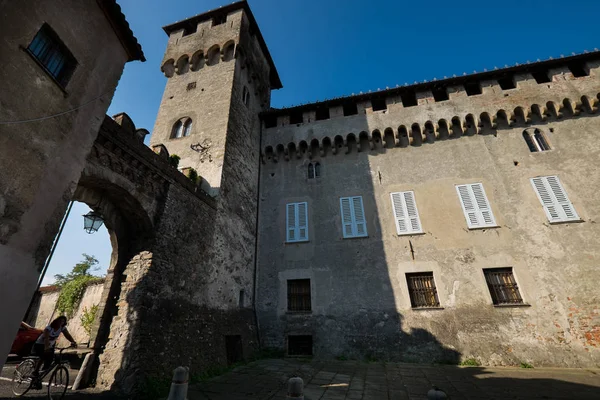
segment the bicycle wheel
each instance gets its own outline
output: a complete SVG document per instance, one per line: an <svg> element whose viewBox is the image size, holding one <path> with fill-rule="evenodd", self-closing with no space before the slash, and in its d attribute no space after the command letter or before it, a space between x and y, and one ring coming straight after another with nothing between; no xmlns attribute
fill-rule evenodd
<svg viewBox="0 0 600 400"><path fill-rule="evenodd" d="M20 363L15 370L13 374L12 383L12 390L15 395L19 397L24 395L30 390L32 383L31 375L35 369L35 364L33 360L27 359Z"/></svg>
<svg viewBox="0 0 600 400"><path fill-rule="evenodd" d="M51 375L48 384L48 399L53 400L61 400L65 394L69 383L69 376L67 368L61 365L58 365Z"/></svg>

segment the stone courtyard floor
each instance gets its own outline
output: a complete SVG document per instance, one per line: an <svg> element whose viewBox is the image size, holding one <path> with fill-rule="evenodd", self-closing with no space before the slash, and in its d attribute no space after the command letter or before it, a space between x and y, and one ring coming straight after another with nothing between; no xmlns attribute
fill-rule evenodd
<svg viewBox="0 0 600 400"><path fill-rule="evenodd" d="M356 400L381 400L426 399L426 393L434 385L444 390L452 400L463 399L600 399L600 369L575 369L537 368L533 369L438 366L392 363L371 363L352 361L336 361L277 359L257 361L237 368L226 374L201 383L190 385L188 400L286 399L287 379L297 375L305 379L305 400L335 400L339 399Z"/></svg>

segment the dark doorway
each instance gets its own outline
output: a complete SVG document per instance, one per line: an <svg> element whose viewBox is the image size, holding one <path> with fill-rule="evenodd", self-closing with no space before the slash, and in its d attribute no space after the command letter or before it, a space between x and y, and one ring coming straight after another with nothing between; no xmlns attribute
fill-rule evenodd
<svg viewBox="0 0 600 400"><path fill-rule="evenodd" d="M312 347L313 343L312 339L312 335L297 335L291 336L291 334L288 338L288 356L310 356L313 354Z"/></svg>
<svg viewBox="0 0 600 400"><path fill-rule="evenodd" d="M227 361L228 365L234 364L243 360L243 355L242 342L241 335L225 335L226 343L226 349Z"/></svg>

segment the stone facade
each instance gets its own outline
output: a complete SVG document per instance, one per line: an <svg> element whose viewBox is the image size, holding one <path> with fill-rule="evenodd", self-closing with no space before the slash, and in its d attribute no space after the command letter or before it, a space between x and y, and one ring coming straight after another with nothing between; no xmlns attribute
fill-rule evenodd
<svg viewBox="0 0 600 400"><path fill-rule="evenodd" d="M36 287L38 278L63 215L76 187L78 180L126 62L133 60L144 60L144 56L123 15L114 0L98 2L44 1L25 0L17 2L2 2L0 54L3 64L0 74L3 89L0 93L0 228L0 302L0 317L7 327L0 332L0 366L2 365ZM61 71L48 53L35 55L29 47L42 32L44 38L60 45L62 55L71 54L68 71L56 77L48 70ZM44 67L44 62L53 62L52 66Z"/></svg>

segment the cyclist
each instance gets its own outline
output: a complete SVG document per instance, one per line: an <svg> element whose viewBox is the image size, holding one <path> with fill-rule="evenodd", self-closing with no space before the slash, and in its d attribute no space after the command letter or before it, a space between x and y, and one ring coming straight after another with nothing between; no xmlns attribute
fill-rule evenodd
<svg viewBox="0 0 600 400"><path fill-rule="evenodd" d="M53 320L45 329L43 333L39 336L34 345L32 351L32 355L39 357L36 363L35 370L31 376L35 377L39 376L39 372L42 362L44 363L44 370L47 370L51 366L54 356L54 350L56 342L61 333L70 341L72 347L76 347L76 342L66 328L67 322L66 316L60 316ZM41 386L41 382L38 382L37 386Z"/></svg>

